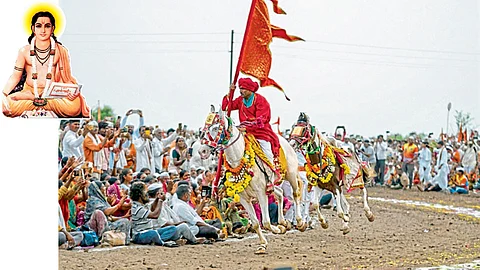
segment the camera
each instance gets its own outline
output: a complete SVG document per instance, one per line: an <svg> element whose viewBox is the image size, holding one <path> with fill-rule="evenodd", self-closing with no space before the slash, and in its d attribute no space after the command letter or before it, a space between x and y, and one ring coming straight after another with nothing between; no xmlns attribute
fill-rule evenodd
<svg viewBox="0 0 480 270"><path fill-rule="evenodd" d="M208 186L202 186L201 195L203 197L211 197L212 192L212 188Z"/></svg>
<svg viewBox="0 0 480 270"><path fill-rule="evenodd" d="M188 151L188 153L191 157L193 154L193 148L189 148Z"/></svg>

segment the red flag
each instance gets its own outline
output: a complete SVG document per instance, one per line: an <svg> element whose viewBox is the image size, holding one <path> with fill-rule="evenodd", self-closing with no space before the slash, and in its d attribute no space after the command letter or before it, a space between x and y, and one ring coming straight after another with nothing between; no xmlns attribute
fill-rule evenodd
<svg viewBox="0 0 480 270"><path fill-rule="evenodd" d="M250 75L258 79L261 87L273 86L284 92L281 86L272 79L268 77L271 68L272 58L269 47L273 37L281 38L290 41L304 40L298 37L288 35L284 29L271 25L270 22L268 10L264 0L256 0L254 9L251 17L246 29L239 62L240 71L245 74ZM272 0L275 8L278 3ZM289 98L284 94L288 101Z"/></svg>
<svg viewBox="0 0 480 270"><path fill-rule="evenodd" d="M273 8L275 13L280 14L285 14L286 16L286 12L278 6L278 0L271 0L273 4Z"/></svg>

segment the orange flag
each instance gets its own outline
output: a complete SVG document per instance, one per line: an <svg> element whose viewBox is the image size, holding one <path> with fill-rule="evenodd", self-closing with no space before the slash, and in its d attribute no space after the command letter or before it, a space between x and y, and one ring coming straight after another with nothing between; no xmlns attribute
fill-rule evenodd
<svg viewBox="0 0 480 270"><path fill-rule="evenodd" d="M462 124L460 123L459 131L457 137L457 141L460 142L463 140L463 137Z"/></svg>
<svg viewBox="0 0 480 270"><path fill-rule="evenodd" d="M272 125L279 125L280 123L280 118L278 117L276 122L272 123Z"/></svg>
<svg viewBox="0 0 480 270"><path fill-rule="evenodd" d="M250 23L251 25L246 29L243 46L244 54L240 63L240 71L245 74L250 75L258 79L261 87L274 86L283 92L287 100L290 100L284 92L281 86L272 79L268 77L271 68L272 58L269 47L273 37L281 38L290 41L304 40L298 37L288 35L284 29L271 25L267 6L263 0L254 0L256 2ZM274 11L281 14L283 10L278 7L278 1L272 0L274 7Z"/></svg>

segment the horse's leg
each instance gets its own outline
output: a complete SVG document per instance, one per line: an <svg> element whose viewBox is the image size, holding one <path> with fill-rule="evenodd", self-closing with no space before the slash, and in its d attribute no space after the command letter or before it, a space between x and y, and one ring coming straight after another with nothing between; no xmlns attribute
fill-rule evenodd
<svg viewBox="0 0 480 270"><path fill-rule="evenodd" d="M321 224L322 228L326 229L328 228L328 224L325 218L321 212L319 204L321 189L317 186L314 187L313 206L317 214L317 216Z"/></svg>
<svg viewBox="0 0 480 270"><path fill-rule="evenodd" d="M268 198L265 193L265 189L261 189L256 193L258 197L258 201L261 209L262 215L262 223L264 228L271 231L276 234L277 234L281 233L280 229L276 226L272 225L270 222L269 211Z"/></svg>
<svg viewBox="0 0 480 270"><path fill-rule="evenodd" d="M348 217L349 219L350 215L349 214L350 206L344 194L344 191L340 189L341 193L339 194L341 194L342 210L344 211L344 215Z"/></svg>
<svg viewBox="0 0 480 270"><path fill-rule="evenodd" d="M278 224L282 225L285 230L284 230L279 226L280 231L281 229L281 233L285 233L286 232L287 224L284 217L283 212L284 207L283 202L284 198L283 193L283 189L277 186L275 186L274 189L274 196L276 197L278 204Z"/></svg>
<svg viewBox="0 0 480 270"><path fill-rule="evenodd" d="M295 216L297 224L297 228L301 231L305 231L308 225L307 223L303 221L301 214L301 192L302 192L301 188L303 188L302 181L299 176L298 173L293 172L289 172L287 176L287 178L292 188L293 200L294 198L295 205L294 203L295 211Z"/></svg>
<svg viewBox="0 0 480 270"><path fill-rule="evenodd" d="M349 217L343 213L341 198L342 195L340 191L340 188L337 186L335 189L336 194L335 198L337 206L337 213L339 217L343 220L343 226L341 230L341 232L342 230L344 235L350 232L350 229L348 225L349 219Z"/></svg>
<svg viewBox="0 0 480 270"><path fill-rule="evenodd" d="M365 214L367 218L370 222L373 222L375 218L374 214L372 213L370 208L368 204L368 198L367 191L365 187L362 188L363 194L363 198L364 208Z"/></svg>
<svg viewBox="0 0 480 270"><path fill-rule="evenodd" d="M262 231L253 206L250 201L248 195L244 194L244 192L243 192L239 194L241 203L247 212L252 223L252 227L256 232L260 240L260 245L256 253L265 253L268 244L267 240L262 232Z"/></svg>

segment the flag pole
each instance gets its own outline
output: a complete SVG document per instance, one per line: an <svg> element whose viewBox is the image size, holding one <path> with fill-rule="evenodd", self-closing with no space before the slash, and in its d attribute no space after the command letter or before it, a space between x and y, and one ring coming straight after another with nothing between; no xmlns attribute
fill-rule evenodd
<svg viewBox="0 0 480 270"><path fill-rule="evenodd" d="M252 1L246 26L244 35L240 52L233 81L231 81L231 84L236 85L237 80L239 75L240 69L244 56L244 51L247 38L247 34L250 28L252 19L256 4L258 0L252 0ZM217 195L218 185L221 173L221 170L223 162L223 149L219 153L216 176L213 185L213 193L215 196ZM227 116L230 117L233 98L234 93L236 89L229 89L228 102ZM231 62L233 62L232 57L233 59L233 37L234 33L232 29L231 40ZM230 75L231 77L231 70Z"/></svg>
<svg viewBox="0 0 480 270"><path fill-rule="evenodd" d="M237 81L239 74L242 62L243 62L245 46L248 36L247 34L251 26L251 23L256 4L258 0L252 0L252 2L249 13L246 26L244 35L240 52L233 81L231 83L235 85ZM231 110L231 105L233 100L234 90L230 89L229 96L229 104L227 114L230 118Z"/></svg>

